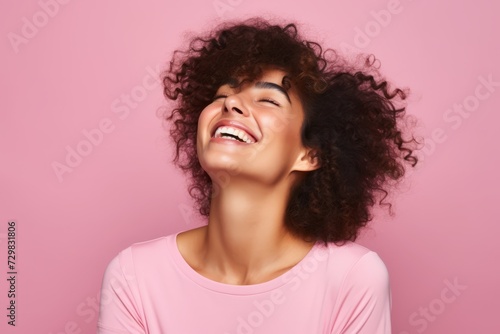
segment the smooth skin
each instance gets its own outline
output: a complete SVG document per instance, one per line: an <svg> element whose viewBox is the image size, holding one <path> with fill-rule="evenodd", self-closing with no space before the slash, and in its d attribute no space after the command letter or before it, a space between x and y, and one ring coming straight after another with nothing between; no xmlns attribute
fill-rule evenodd
<svg viewBox="0 0 500 334"><path fill-rule="evenodd" d="M285 72L278 69L267 69L259 79L235 89L226 84L220 87L212 103L203 110L199 118L197 150L201 165L210 176L215 187L211 203L208 225L178 234L177 241L179 251L187 263L200 274L212 280L226 284L243 285L256 284L268 281L281 275L293 267L311 250L315 242L307 242L287 231L284 224L285 211L291 187L304 173L319 168L312 149L302 146L300 133L304 117L303 106L293 87L287 90L283 88ZM222 125L242 129L256 142L248 143L223 137L214 139L215 130Z"/></svg>

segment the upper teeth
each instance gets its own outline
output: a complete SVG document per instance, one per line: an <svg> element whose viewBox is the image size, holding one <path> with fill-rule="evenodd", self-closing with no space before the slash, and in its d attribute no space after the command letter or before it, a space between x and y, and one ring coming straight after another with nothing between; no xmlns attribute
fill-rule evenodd
<svg viewBox="0 0 500 334"><path fill-rule="evenodd" d="M235 140L237 140L230 136L236 137L242 141L248 143L254 143L254 139L250 136L244 131L237 128L226 126L222 126L217 129L214 135L215 138L221 137L225 135L231 135L226 138L232 138Z"/></svg>

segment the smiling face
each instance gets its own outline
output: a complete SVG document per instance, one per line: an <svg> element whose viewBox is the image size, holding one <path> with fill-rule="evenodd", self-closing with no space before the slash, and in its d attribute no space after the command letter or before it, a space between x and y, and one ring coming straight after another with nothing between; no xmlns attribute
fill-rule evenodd
<svg viewBox="0 0 500 334"><path fill-rule="evenodd" d="M304 117L302 104L293 88L285 89L287 80L285 71L270 69L263 72L262 76L255 81L242 84L238 86L226 84L219 88L213 101L200 114L198 125L197 150L201 165L216 183L218 172L227 172L233 177L241 177L272 184L284 179L294 171L308 171L316 168L309 158L309 150L303 147L301 140L301 129Z"/></svg>

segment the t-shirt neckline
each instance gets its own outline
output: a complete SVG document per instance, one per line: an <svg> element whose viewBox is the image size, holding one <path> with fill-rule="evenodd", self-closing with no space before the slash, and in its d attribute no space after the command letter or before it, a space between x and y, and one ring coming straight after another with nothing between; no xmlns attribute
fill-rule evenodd
<svg viewBox="0 0 500 334"><path fill-rule="evenodd" d="M167 240L167 245L169 248L174 263L183 274L193 282L202 287L216 292L229 294L242 295L246 295L264 293L278 288L291 281L296 276L298 271L297 268L301 267L309 258L313 256L314 251L319 247L320 243L316 242L306 255L295 265L283 274L268 281L256 284L246 285L234 285L215 281L202 275L192 268L185 260L179 250L177 244L177 235L183 231L174 234L169 238Z"/></svg>

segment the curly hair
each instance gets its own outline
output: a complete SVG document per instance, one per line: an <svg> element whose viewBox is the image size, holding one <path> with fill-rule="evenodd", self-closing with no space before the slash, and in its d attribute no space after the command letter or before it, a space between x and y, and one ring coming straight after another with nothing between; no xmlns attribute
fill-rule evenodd
<svg viewBox="0 0 500 334"><path fill-rule="evenodd" d="M212 100L218 88L230 78L245 78L250 81L257 79L265 68L273 67L284 70L296 89L304 107L304 121L301 132L302 141L305 146L313 149L321 167L308 173L291 190L286 212L285 223L288 230L306 240L319 240L340 243L356 239L361 228L373 219L370 209L376 204L392 206L385 202L389 188L404 176L407 164L415 166L418 159L413 153L418 143L413 136L405 140L405 91L399 88L390 89L388 82L380 77L374 56L366 56L360 66L354 61L348 62L331 49L323 50L318 43L303 39L298 32L296 24L279 25L260 19L252 19L242 22L222 25L205 36L192 38L187 50L174 52L169 68L163 75L164 93L165 97L176 102L176 106L166 118L171 123L170 134L176 146L174 162L191 177L189 192L197 204L202 215L208 216L213 189L211 179L200 165L196 150L198 118L201 112Z"/></svg>

